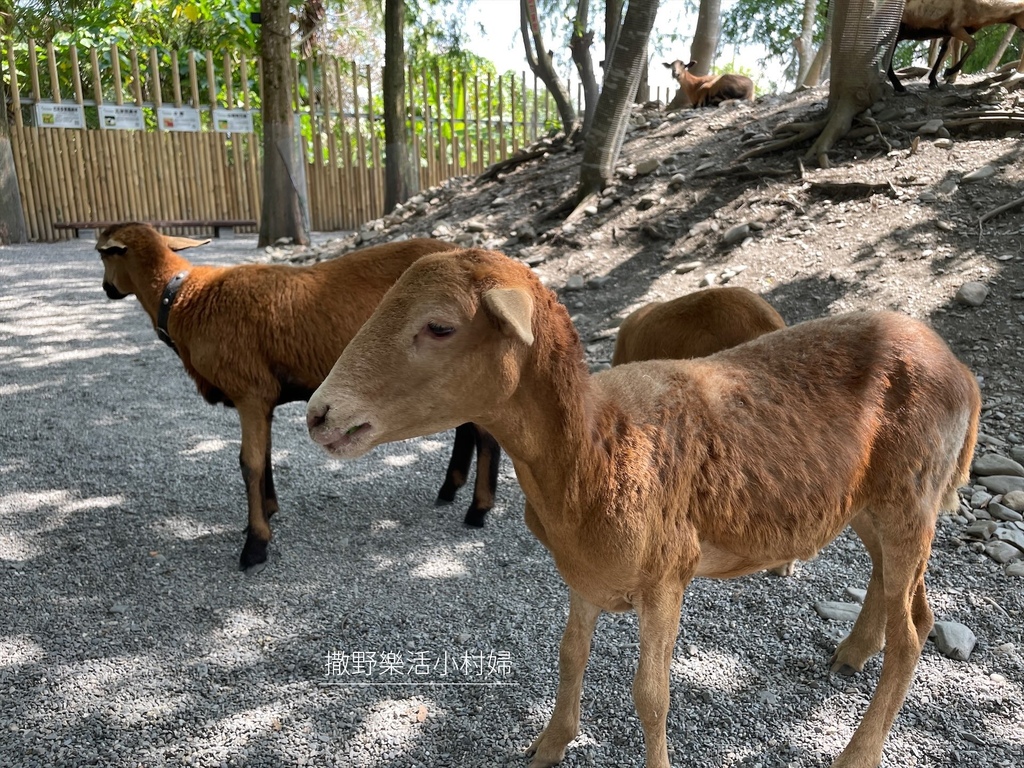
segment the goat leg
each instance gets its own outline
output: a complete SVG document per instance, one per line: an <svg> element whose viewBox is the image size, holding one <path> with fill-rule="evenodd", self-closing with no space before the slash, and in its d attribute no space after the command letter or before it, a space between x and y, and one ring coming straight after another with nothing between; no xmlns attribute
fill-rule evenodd
<svg viewBox="0 0 1024 768"><path fill-rule="evenodd" d="M268 520L279 511L279 505L273 479L272 460L272 451L271 447L272 439L272 421L273 413L268 420L267 442L264 466L265 479L264 508Z"/></svg>
<svg viewBox="0 0 1024 768"><path fill-rule="evenodd" d="M470 424L474 428L477 454L477 470L473 499L464 519L465 524L472 527L484 527L486 513L494 507L501 454L501 449L496 439L488 432L477 425Z"/></svg>
<svg viewBox="0 0 1024 768"><path fill-rule="evenodd" d="M585 668L588 662L593 634L601 609L585 600L579 593L570 588L570 601L568 621L561 641L559 657L559 682L554 709L547 726L525 753L532 758L528 768L547 768L556 764L563 759L567 745L578 735L579 729L582 686Z"/></svg>
<svg viewBox="0 0 1024 768"><path fill-rule="evenodd" d="M976 47L976 43L973 37L963 28L958 27L950 30L955 38L964 43L963 53L954 65L944 71L944 78L947 83L952 83L957 75L961 70L968 57L972 54ZM945 48L943 48L938 61L941 61L944 54Z"/></svg>
<svg viewBox="0 0 1024 768"><path fill-rule="evenodd" d="M885 607L885 653L880 677L874 694L861 722L847 746L833 764L833 768L876 768L881 762L884 741L909 689L919 657L933 623L933 615L927 603L924 580L934 529L935 511L923 507L908 515L896 515L893 510L881 510L872 517L884 569ZM920 522L915 528L907 527L907 520Z"/></svg>
<svg viewBox="0 0 1024 768"><path fill-rule="evenodd" d="M667 747L666 722L670 699L669 684L672 656L679 628L683 589L681 585L660 584L643 592L635 607L638 615L640 640L639 661L633 684L634 703L644 732L646 757L645 768L670 768Z"/></svg>
<svg viewBox="0 0 1024 768"><path fill-rule="evenodd" d="M456 427L455 436L452 452L444 481L436 500L437 505L453 503L456 492L467 482L476 438L476 427L471 423L465 423Z"/></svg>
<svg viewBox="0 0 1024 768"><path fill-rule="evenodd" d="M863 607L851 631L839 644L830 661L830 668L833 673L849 676L862 671L866 661L883 649L885 638L886 610L882 549L868 513L861 513L851 521L851 526L864 544L871 558L872 568Z"/></svg>
<svg viewBox="0 0 1024 768"><path fill-rule="evenodd" d="M240 456L241 473L246 487L248 510L248 524L246 541L240 556L240 568L244 570L265 562L271 534L269 519L265 506L266 492L265 469L269 449L270 415L262 403L236 403L240 418L242 431L242 445Z"/></svg>

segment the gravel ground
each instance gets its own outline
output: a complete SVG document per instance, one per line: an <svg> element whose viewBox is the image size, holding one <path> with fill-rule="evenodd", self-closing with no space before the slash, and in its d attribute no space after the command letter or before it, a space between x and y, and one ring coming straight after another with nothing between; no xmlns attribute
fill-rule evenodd
<svg viewBox="0 0 1024 768"><path fill-rule="evenodd" d="M0 766L517 766L552 709L567 593L548 556L521 523L523 497L506 462L497 505L483 531L463 528L461 508L434 508L452 435L389 445L354 463L332 463L307 439L301 403L277 410L274 457L280 503L269 565L257 575L236 571L246 505L237 466L238 422L234 412L204 405L170 350L158 341L136 301L109 302L100 289L101 267L90 242L0 247L0 595ZM865 586L869 562L859 542L848 532L787 580L758 574L729 582L696 581L688 593L673 665L668 737L675 764L721 766L827 766L847 741L867 704L881 667L877 658L855 678L829 678L827 658L850 623L821 619L812 606L819 600L846 601L845 589ZM967 624L979 639L969 661L953 661L928 643L914 684L887 743L884 766L1018 766L1024 763L1024 581L964 543L962 523L941 519L927 582L937 618ZM599 625L584 691L582 734L571 746L564 765L642 766L642 736L628 693L638 651L634 616L604 615ZM252 238L218 241L193 256L198 261L227 264L257 257Z"/></svg>

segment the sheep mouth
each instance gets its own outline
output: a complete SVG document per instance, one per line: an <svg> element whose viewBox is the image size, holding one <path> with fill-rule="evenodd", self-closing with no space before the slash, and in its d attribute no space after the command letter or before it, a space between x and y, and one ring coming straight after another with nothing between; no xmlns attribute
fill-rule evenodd
<svg viewBox="0 0 1024 768"><path fill-rule="evenodd" d="M103 289L109 299L118 300L126 298L128 294L120 292L113 284L105 281L102 284Z"/></svg>
<svg viewBox="0 0 1024 768"><path fill-rule="evenodd" d="M354 458L360 456L370 450L373 446L369 438L373 426L367 421L353 425L344 431L338 430L330 435L325 435L328 439L320 444L330 454L340 458Z"/></svg>

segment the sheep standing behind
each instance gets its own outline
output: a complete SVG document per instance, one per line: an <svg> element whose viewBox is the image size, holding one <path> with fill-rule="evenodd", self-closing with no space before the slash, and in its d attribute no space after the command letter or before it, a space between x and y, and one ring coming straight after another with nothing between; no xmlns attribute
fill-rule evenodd
<svg viewBox="0 0 1024 768"><path fill-rule="evenodd" d="M929 88L938 88L937 73L945 58L946 51L951 37L964 42L964 49L959 59L943 73L947 82L951 82L977 46L973 36L980 29L997 24L1013 24L1024 31L1024 0L906 0L894 47L902 40L918 40L943 39L942 45L929 75ZM897 92L902 92L906 90L895 74L890 57L887 75ZM1024 72L1024 50L1017 66L1017 72Z"/></svg>
<svg viewBox="0 0 1024 768"><path fill-rule="evenodd" d="M735 99L752 101L754 97L754 86L751 79L742 75L732 74L701 76L694 75L688 70L696 65L695 60L684 65L679 59L670 63L664 63L680 86L679 92L666 108L670 111L688 105L694 108L717 105L727 100Z"/></svg>
<svg viewBox="0 0 1024 768"><path fill-rule="evenodd" d="M652 302L632 312L620 325L612 361L612 366L655 359L690 359L708 356L785 327L785 321L771 305L753 291L737 286L710 287L663 302ZM792 576L796 563L790 561L767 570L779 576Z"/></svg>
<svg viewBox="0 0 1024 768"><path fill-rule="evenodd" d="M147 224L128 223L110 227L101 233L96 244L104 265L103 288L112 300L135 294L161 337L175 349L202 396L211 404L222 403L238 410L242 434L240 464L248 502L248 532L239 563L243 569L265 562L271 533L269 520L279 507L272 476L271 427L275 406L307 398L318 387L343 349L401 273L421 255L451 249L451 244L423 238L370 247L310 266L248 264L228 267L194 266L175 252L209 242L163 236ZM500 450L492 437L481 432L478 473L482 475L469 514L481 517L492 505ZM458 443L444 486L453 490L466 481L474 441ZM465 425L462 431L475 436L473 425Z"/></svg>
<svg viewBox="0 0 1024 768"><path fill-rule="evenodd" d="M831 659L834 671L861 670L870 657L886 648L880 678L862 721L833 768L872 768L880 763L885 739L904 700L933 620L923 582L938 512L958 505L957 487L968 478L980 410L980 393L974 376L927 325L893 312L860 313L812 321L775 332L701 360L632 362L591 377L567 311L528 268L495 252L468 250L425 256L405 273L349 345L307 406L310 437L339 458L354 458L377 446L474 420L492 432L510 456L525 494L527 526L550 551L570 591L569 618L560 648L560 682L551 721L530 748L531 768L556 765L579 730L582 683L596 621L602 611L637 611L640 639L633 694L645 739L647 768L669 768L666 733L671 665L685 588L693 577L729 578L815 553L851 524L870 552L872 569L862 613Z"/></svg>

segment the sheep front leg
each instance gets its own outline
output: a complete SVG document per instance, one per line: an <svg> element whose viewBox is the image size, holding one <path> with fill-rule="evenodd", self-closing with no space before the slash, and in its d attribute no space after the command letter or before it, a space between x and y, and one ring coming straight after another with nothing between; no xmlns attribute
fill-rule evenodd
<svg viewBox="0 0 1024 768"><path fill-rule="evenodd" d="M493 508L495 499L501 455L501 449L496 439L487 431L477 425L470 425L474 427L477 456L477 472L472 501L464 519L465 524L472 527L484 527L486 513Z"/></svg>
<svg viewBox="0 0 1024 768"><path fill-rule="evenodd" d="M265 460L264 464L265 480L264 508L268 521L279 509L279 505L273 479L272 458L272 423L273 413L268 418L267 438Z"/></svg>
<svg viewBox="0 0 1024 768"><path fill-rule="evenodd" d="M266 467L269 463L270 412L260 403L238 403L237 407L241 421L242 445L239 458L243 480L246 488L248 511L248 524L246 541L240 556L240 568L244 570L265 562L271 533L267 504Z"/></svg>
<svg viewBox="0 0 1024 768"><path fill-rule="evenodd" d="M585 668L589 657L592 637L601 609L585 600L580 594L570 588L570 601L568 621L561 641L559 657L559 682L554 710L548 724L527 751L527 756L532 758L528 768L547 768L556 764L563 759L567 745L577 736L579 731L582 685Z"/></svg>
<svg viewBox="0 0 1024 768"><path fill-rule="evenodd" d="M472 459L474 446L476 442L476 427L471 423L465 423L456 427L453 448L443 484L438 493L436 505L453 503L457 491L466 483Z"/></svg>
<svg viewBox="0 0 1024 768"><path fill-rule="evenodd" d="M683 590L681 586L662 584L645 592L636 606L639 621L640 639L640 656L633 686L634 703L644 731L646 759L646 768L670 768L667 747L666 724L668 707L670 702L669 683L671 662L679 625Z"/></svg>

